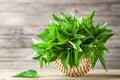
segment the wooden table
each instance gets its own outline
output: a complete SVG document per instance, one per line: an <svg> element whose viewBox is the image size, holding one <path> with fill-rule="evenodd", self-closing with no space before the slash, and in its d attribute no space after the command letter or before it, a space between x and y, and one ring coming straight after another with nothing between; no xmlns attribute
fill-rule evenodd
<svg viewBox="0 0 120 80"><path fill-rule="evenodd" d="M79 77L69 77L65 76L60 72L54 69L42 69L38 71L39 75L43 77L35 78L14 78L10 76L12 76L24 70L0 70L0 80L120 80L120 70L108 70L108 72L107 72L103 70L93 70L86 74L86 75Z"/></svg>

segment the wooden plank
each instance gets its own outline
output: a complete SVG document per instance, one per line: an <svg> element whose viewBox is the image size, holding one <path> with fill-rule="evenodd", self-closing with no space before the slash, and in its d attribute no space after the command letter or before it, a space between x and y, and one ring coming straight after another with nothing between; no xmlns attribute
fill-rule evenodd
<svg viewBox="0 0 120 80"><path fill-rule="evenodd" d="M12 62L19 62L17 63L22 62L28 62L28 63L32 61L33 63L33 60L29 59L31 60L26 59L25 55L24 57L20 58L20 57L6 58L7 57L4 58L0 57L0 62L5 62L3 63ZM117 65L119 64L120 60L119 58L120 56L116 58L113 56L111 59L109 56L105 57L106 62L111 64L115 62L119 63Z"/></svg>
<svg viewBox="0 0 120 80"><path fill-rule="evenodd" d="M18 60L14 61L10 61L12 62L7 61L3 62L0 62L0 69L14 69L12 70L17 69L40 69L40 66L38 61L28 60L24 61L26 60L22 61L16 61ZM52 68L50 69L55 69L54 65L51 63L50 67L46 67L46 65L44 65L42 69L47 69Z"/></svg>
<svg viewBox="0 0 120 80"><path fill-rule="evenodd" d="M0 44L1 42L0 47L1 48L25 48L30 47L30 45L33 44L32 40L33 36L23 37L24 36L14 35L16 36L11 36L3 38L0 38ZM107 41L106 44L108 48L120 48L120 44L119 39L111 39ZM35 36L34 35L34 37L35 37Z"/></svg>
<svg viewBox="0 0 120 80"><path fill-rule="evenodd" d="M35 35L41 32L46 28L44 27L48 27L45 25L41 26L37 25L33 25L29 26L25 26L13 27L5 26L1 26L0 31L0 38L5 38L6 37L18 35L22 37L27 37L28 36L35 37ZM120 35L119 37L120 33L119 34L120 29L119 26L109 26L108 24L108 28L112 29L115 34L111 39L120 39Z"/></svg>
<svg viewBox="0 0 120 80"><path fill-rule="evenodd" d="M99 21L98 19L102 20L102 22L107 22L111 25L119 25L119 19L117 20L116 18L120 17L119 14L119 10L118 12L112 11L111 10L109 5L107 4L95 4L91 6L92 5L86 5L86 7L82 4L83 5L77 4L78 5L74 4L70 5L72 4L65 5L67 4L65 4L61 6L61 4L59 5L47 5L47 8L46 5L34 4L35 3L31 4L22 4L22 6L18 4L14 3L16 4L1 4L1 9L5 10L5 11L4 11L0 13L1 17L0 22L1 25L6 25L8 24L9 26L11 21L13 23L11 19L11 17L16 19L17 20L18 20L16 24L14 25L25 25L23 24L30 25L40 24L39 25L42 23L42 24L46 24L47 22L48 21L43 21L43 19L50 19L50 16L54 11L50 11L53 10L55 10L55 14L56 13L60 12L61 10L66 12L69 13L72 11L75 12L77 11L78 14L76 15L85 14L86 12L87 16L93 9L94 7L95 9L93 10L97 10L99 15L101 15L100 17L96 17L95 21ZM13 13L11 9L15 9L19 11L18 12L14 12L13 10ZM113 16L109 17L111 15L111 11ZM32 13L28 15L27 13ZM42 10L46 10L47 11L42 11ZM86 9L86 11L82 11L84 10ZM5 20L9 20L8 22ZM25 10L23 11L22 11L20 10ZM118 13L117 14L117 15L114 14ZM114 11L114 6L113 9ZM40 12L38 11L41 10ZM26 11L27 12L23 12L25 11ZM39 19L37 18L40 17ZM8 9L8 10L6 10L6 9ZM9 10L11 10L9 11L8 11Z"/></svg>
<svg viewBox="0 0 120 80"><path fill-rule="evenodd" d="M0 57L7 58L16 58L14 57L24 58L28 56L33 54L34 51L30 48L8 48L10 49L3 48L1 49L0 47ZM107 58L109 55L110 58L114 57L117 58L118 57L119 59L120 54L119 56L120 52L120 49L118 48L119 49L113 48L109 48L110 53L106 53Z"/></svg>
<svg viewBox="0 0 120 80"><path fill-rule="evenodd" d="M13 61L17 61L15 60L20 61L29 61L29 59L27 59L27 57L33 54L33 50L30 48L20 48L22 49L18 48L20 49L0 49L1 52L0 53L1 57L0 55L0 61L11 61L9 62ZM105 57L107 61L113 61L118 60L119 63L120 57L119 59L120 55L120 49L109 49L110 53L107 53L106 51Z"/></svg>
<svg viewBox="0 0 120 80"><path fill-rule="evenodd" d="M6 68L13 69L19 69L32 68L34 66L35 69L38 69L39 68L39 64L38 61L36 61L27 59L25 58L33 53L33 51L29 48L23 48L21 49L0 49L0 56L1 54L0 59L0 69L8 69ZM119 64L120 66L120 57L119 59L120 55L119 56L120 52L120 49L110 49L110 51L111 53L104 55L107 57L105 57L108 68L113 69L120 69ZM101 64L98 62L95 68L96 69L102 69ZM54 70L54 67L52 64L50 68L53 68Z"/></svg>
<svg viewBox="0 0 120 80"><path fill-rule="evenodd" d="M68 5L58 5L55 7L52 5L47 5L47 8L46 5L35 4L31 6L27 5L29 6L14 5L9 5L11 4L7 5L7 4L5 5L1 4L0 7L1 7L0 10L1 14L5 14L5 12L6 12L10 14L11 13L21 14L23 16L32 16L36 15L36 16L40 17L43 13L47 15L50 14L48 15L55 13L57 14L61 12L62 11L66 12L67 13L73 12L78 16L85 16L89 15L92 10L93 12L93 8L96 12L96 14L94 15L99 16L119 16L119 8L118 10L114 9L111 10L111 7L105 4L97 5L94 4L85 6L83 5L76 5L78 6L74 5L76 6L72 5L74 6Z"/></svg>
<svg viewBox="0 0 120 80"><path fill-rule="evenodd" d="M113 40L108 40L106 43L107 47L112 48L120 48L120 41L116 39L117 40L115 40L111 39Z"/></svg>
<svg viewBox="0 0 120 80"><path fill-rule="evenodd" d="M0 47L1 48L26 48L30 47L31 44L33 44L32 39L34 37L24 38L16 36L14 37L7 38L7 36L4 40L3 38L1 39L0 40L0 44L1 42ZM112 40L108 40L106 43L107 47L110 48L120 48L120 44L119 39L110 39Z"/></svg>
<svg viewBox="0 0 120 80"><path fill-rule="evenodd" d="M30 61L32 62L23 61L19 62L18 61L14 62L0 62L0 69L39 69L40 67L38 62Z"/></svg>
<svg viewBox="0 0 120 80"><path fill-rule="evenodd" d="M7 3L5 2L12 3L50 3L48 4L55 3L59 4L64 3L79 3L77 2L82 3L104 3L102 2L107 3L120 2L119 0L108 0L110 1L106 0L99 0L101 1L95 0L97 1L92 0L88 1L82 0L83 1L77 0L70 1L68 0L61 0L63 1L55 0L51 0L47 1L41 0L26 0L22 1L18 0L11 0L13 1L9 0L3 0L5 1L1 0L0 1L2 3Z"/></svg>
<svg viewBox="0 0 120 80"><path fill-rule="evenodd" d="M5 49L0 49L0 58L17 58L15 57L20 58L24 58L24 59L28 56L33 54L35 52L30 48L20 48L14 49L16 48L12 49L7 49L3 48Z"/></svg>
<svg viewBox="0 0 120 80"><path fill-rule="evenodd" d="M18 60L14 61L10 61L0 62L0 69L28 69L32 68L35 69L39 69L40 68L39 63L38 61L32 61L34 60L28 61L24 61L26 60L20 61L16 61ZM110 69L120 69L120 65L119 67L120 63L117 61L106 61L107 68ZM103 68L100 62L98 61L95 67L95 69L103 69ZM55 68L53 64L51 64L50 67L47 68L55 69ZM44 69L48 67L44 66L43 69Z"/></svg>
<svg viewBox="0 0 120 80"><path fill-rule="evenodd" d="M25 36L29 35L27 36L32 35L33 36L41 32L46 28L47 28L47 24L45 25L29 25L31 26L24 25L22 26L18 25L17 27L13 26L9 27L11 26L1 26L0 31L0 37L4 36L3 37L5 36L3 35L12 35L10 36L14 35L18 35L18 34L22 36L26 35ZM112 29L115 34L116 35L112 36L119 39L120 38L119 34L120 36L119 30L120 32L120 30L119 26L110 26L109 23L107 28Z"/></svg>
<svg viewBox="0 0 120 80"><path fill-rule="evenodd" d="M62 80L80 80L78 79L83 80L101 80L99 79L104 80L119 80L120 78L120 70L115 69L117 70L111 70L111 69L107 72L106 72L103 70L92 70L88 73L87 74L80 77L73 77L63 76L65 75L57 70L49 69L44 70L42 69L43 70L38 70L38 74L39 76L43 76L45 77L33 78L14 78L10 76L12 76L24 70L1 70L2 74L1 72L0 79L3 80L37 80L35 79L40 80L59 80L57 79Z"/></svg>
<svg viewBox="0 0 120 80"><path fill-rule="evenodd" d="M38 25L26 26L22 27L21 25L23 32L23 34L26 34L24 35L28 34L33 35L37 34L41 32L46 28L47 28L47 24L45 25L40 26ZM108 22L108 27L107 28L111 29L111 31L112 29L115 34L113 37L114 37L115 40L116 38L119 39L120 38L119 34L120 36L119 30L120 32L120 30L119 26L110 26ZM95 22L97 23L96 20ZM4 32L4 31L3 30L3 32Z"/></svg>
<svg viewBox="0 0 120 80"><path fill-rule="evenodd" d="M26 3L28 4L24 3L22 4L14 3L1 3L0 8L0 12L3 13L8 12L21 13L22 15L26 14L29 15L27 14L31 15L29 14L34 15L32 14L37 15L41 15L41 13L49 14L56 13L61 12L59 11L64 11L68 13L72 12L79 13L79 15L88 15L91 11L96 10L96 12L97 14L95 15L104 15L109 16L107 15L112 16L119 15L119 6L115 7L114 5L116 5L119 3L115 4L111 4L107 3L108 4L103 3L95 4L97 3L89 4L91 3L87 4L80 3L72 4L48 4L32 3ZM117 8L118 10L118 11L116 10Z"/></svg>
<svg viewBox="0 0 120 80"><path fill-rule="evenodd" d="M116 61L112 62L107 62L106 60L106 65L107 69L120 69L120 65L119 67L120 63ZM95 66L95 69L104 69L101 64L100 62L97 62Z"/></svg>
<svg viewBox="0 0 120 80"><path fill-rule="evenodd" d="M19 13L20 14L16 13L8 13L8 11L6 15L6 13L0 13L1 15L0 14L1 18L0 16L0 22L1 26L19 26L23 25L21 26L25 25L23 26L35 25L39 25L40 26L48 24L48 23L52 17L51 16L52 13L49 13L45 14L46 12L45 13L41 13L41 15L40 16L34 15L25 15L27 16L22 15ZM120 21L119 19L116 19L120 17L120 16L114 16L108 17L110 16L105 16L101 15L103 16L95 16L94 19L95 23L102 22L100 23L108 22L110 26L116 26L120 25L119 21ZM16 19L16 23L14 22Z"/></svg>

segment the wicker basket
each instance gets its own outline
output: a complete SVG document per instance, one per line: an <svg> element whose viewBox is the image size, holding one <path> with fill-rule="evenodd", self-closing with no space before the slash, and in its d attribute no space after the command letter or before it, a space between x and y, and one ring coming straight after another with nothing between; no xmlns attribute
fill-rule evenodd
<svg viewBox="0 0 120 80"><path fill-rule="evenodd" d="M90 60L86 59L88 58L83 58L81 61L79 66L78 69L76 67L72 67L72 69L69 65L68 70L69 71L66 71L62 64L60 59L57 59L54 63L55 67L62 72L67 76L75 77L83 75L89 71L91 70L91 64Z"/></svg>

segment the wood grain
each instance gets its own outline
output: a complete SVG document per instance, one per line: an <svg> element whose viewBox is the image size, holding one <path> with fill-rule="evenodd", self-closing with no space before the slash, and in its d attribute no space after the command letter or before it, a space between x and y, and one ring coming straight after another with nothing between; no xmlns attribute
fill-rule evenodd
<svg viewBox="0 0 120 80"><path fill-rule="evenodd" d="M29 48L32 43L31 37L32 38L36 38L35 35L41 32L46 28L49 21L53 19L52 18L51 14L54 13L59 16L60 16L59 12L63 11L67 13L74 12L77 17L84 16L88 16L91 11L95 10L96 12L94 19L95 24L99 23L97 22L105 23L103 22L108 22L108 28L112 29L115 34L106 44L107 46L110 50L110 54L105 54L108 68L113 69L120 69L120 22L120 0L70 0L72 1L66 0L47 0L49 1L41 0L0 0L0 69L27 69L34 68L39 69L39 63L35 61L31 60L26 60L25 58L34 52ZM98 62L96 66L96 69L102 69L99 62ZM51 68L54 68L52 65Z"/></svg>
<svg viewBox="0 0 120 80"><path fill-rule="evenodd" d="M12 76L24 70L0 70L1 71L0 80L119 80L120 78L120 70L108 70L108 72L106 72L102 70L93 70L91 71L87 74L83 76L79 77L69 77L65 76L60 72L56 70L50 69L42 69L38 70L38 74L40 76L37 78L14 78L10 76Z"/></svg>

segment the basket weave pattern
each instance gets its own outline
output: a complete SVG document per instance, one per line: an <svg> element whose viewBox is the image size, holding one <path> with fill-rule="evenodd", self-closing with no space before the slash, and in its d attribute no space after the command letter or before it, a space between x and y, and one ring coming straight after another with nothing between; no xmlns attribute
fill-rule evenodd
<svg viewBox="0 0 120 80"><path fill-rule="evenodd" d="M78 69L76 67L72 67L72 69L69 65L68 70L69 71L65 70L65 69L62 64L60 59L57 59L54 63L55 67L62 72L67 76L75 77L83 75L89 71L91 70L91 64L90 60L86 59L88 58L83 58L80 63Z"/></svg>

